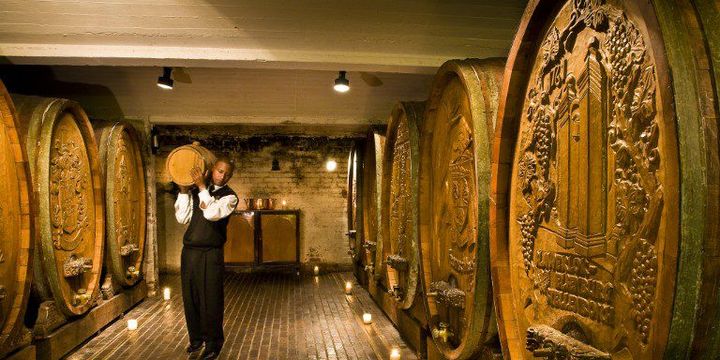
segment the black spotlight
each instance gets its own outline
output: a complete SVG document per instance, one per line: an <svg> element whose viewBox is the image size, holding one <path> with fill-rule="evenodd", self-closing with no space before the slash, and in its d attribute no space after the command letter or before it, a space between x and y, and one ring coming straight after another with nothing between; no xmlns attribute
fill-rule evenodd
<svg viewBox="0 0 720 360"><path fill-rule="evenodd" d="M171 77L172 71L172 67L164 67L163 70L163 75L158 78L157 82L157 86L163 89L169 90L173 89L174 80Z"/></svg>
<svg viewBox="0 0 720 360"><path fill-rule="evenodd" d="M278 159L274 158L273 157L271 171L280 171L280 167Z"/></svg>
<svg viewBox="0 0 720 360"><path fill-rule="evenodd" d="M346 71L339 71L339 76L335 81L333 89L338 92L343 93L347 92L350 88L349 86L349 82L346 78Z"/></svg>

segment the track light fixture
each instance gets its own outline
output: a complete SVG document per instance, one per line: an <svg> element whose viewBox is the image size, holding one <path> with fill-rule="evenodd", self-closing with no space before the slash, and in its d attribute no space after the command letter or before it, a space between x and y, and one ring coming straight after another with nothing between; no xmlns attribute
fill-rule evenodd
<svg viewBox="0 0 720 360"><path fill-rule="evenodd" d="M172 90L174 82L171 76L173 68L171 67L164 67L163 70L163 75L158 78L157 82L157 86L163 89L170 90Z"/></svg>
<svg viewBox="0 0 720 360"><path fill-rule="evenodd" d="M350 87L349 86L349 82L346 78L346 71L339 71L339 76L336 80L335 78L334 86L334 90L341 93L345 93L345 92L349 91Z"/></svg>

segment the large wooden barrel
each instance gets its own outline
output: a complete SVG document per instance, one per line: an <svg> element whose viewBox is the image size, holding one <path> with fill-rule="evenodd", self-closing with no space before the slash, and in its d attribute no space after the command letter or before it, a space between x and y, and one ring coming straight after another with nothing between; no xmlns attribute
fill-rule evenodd
<svg viewBox="0 0 720 360"><path fill-rule="evenodd" d="M174 183L183 186L189 186L194 184L191 175L191 169L196 167L203 173L211 170L216 160L215 156L211 151L200 145L199 141L178 147L171 151L166 160L166 170Z"/></svg>
<svg viewBox="0 0 720 360"><path fill-rule="evenodd" d="M103 191L97 152L92 129L84 111L76 102L63 99L18 96L13 97L23 133L23 139L28 154L34 192L38 195L38 208L36 216L39 234L36 238L37 256L34 265L34 286L43 300L54 300L56 306L66 316L80 315L88 311L93 305L98 294L103 258L104 232L104 210Z"/></svg>
<svg viewBox="0 0 720 360"><path fill-rule="evenodd" d="M424 108L424 102L401 102L394 107L388 125L383 161L383 174L381 194L381 219L383 266L387 289L392 294L400 308L408 309L412 306L419 284L419 261L417 227L417 211L419 144L418 128L422 123Z"/></svg>
<svg viewBox="0 0 720 360"><path fill-rule="evenodd" d="M368 133L364 147L362 175L363 183L361 199L362 205L362 235L363 257L362 262L369 278L373 281L381 276L382 266L382 242L380 234L380 210L379 210L383 168L383 153L385 142L385 132L378 129L371 129Z"/></svg>
<svg viewBox="0 0 720 360"><path fill-rule="evenodd" d="M489 354L500 349L485 348L496 334L489 265L488 194L491 144L504 63L501 59L479 60L449 60L440 69L436 75L429 98L424 124L421 128L419 200L419 210L422 277L425 288L430 331L437 348L447 359L467 359L484 352Z"/></svg>
<svg viewBox="0 0 720 360"><path fill-rule="evenodd" d="M29 297L32 277L31 263L32 259L33 238L35 235L33 214L35 210L26 153L20 142L18 124L13 103L4 85L0 81L0 177L3 183L3 200L0 204L0 358L22 345L25 339L23 328L23 320Z"/></svg>
<svg viewBox="0 0 720 360"><path fill-rule="evenodd" d="M500 102L492 168L491 205L491 255L493 284L504 356L514 359L529 359L535 356L602 359L717 358L720 354L720 332L718 328L718 261L720 253L718 234L718 105L704 36L695 10L689 1L566 1L530 0L511 50Z"/></svg>
<svg viewBox="0 0 720 360"><path fill-rule="evenodd" d="M346 203L347 213L348 245L353 264L355 276L361 284L365 283L367 279L362 263L362 224L360 220L360 215L362 212L361 192L362 186L362 158L364 146L364 140L355 140L352 145L348 160L347 179L347 192Z"/></svg>
<svg viewBox="0 0 720 360"><path fill-rule="evenodd" d="M132 286L140 280L146 236L146 183L141 148L142 141L136 130L128 123L115 121L111 122L99 121L93 123L97 140L99 144L100 165L102 177L105 186L106 230L106 267L118 283L124 286Z"/></svg>

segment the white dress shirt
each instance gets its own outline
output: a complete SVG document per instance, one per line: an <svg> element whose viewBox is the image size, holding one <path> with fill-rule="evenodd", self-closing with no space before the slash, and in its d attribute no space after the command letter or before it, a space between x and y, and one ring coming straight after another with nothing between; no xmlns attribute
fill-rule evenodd
<svg viewBox="0 0 720 360"><path fill-rule="evenodd" d="M198 195L200 200L200 208L205 218L210 221L217 221L230 215L234 210L238 202L238 198L234 195L227 195L219 199L210 195L208 188L204 190L200 191ZM189 223L192 217L193 203L193 199L189 191L187 194L179 193L176 201L174 205L176 220L183 225ZM209 187L215 187L213 184ZM225 186L219 186L218 189Z"/></svg>

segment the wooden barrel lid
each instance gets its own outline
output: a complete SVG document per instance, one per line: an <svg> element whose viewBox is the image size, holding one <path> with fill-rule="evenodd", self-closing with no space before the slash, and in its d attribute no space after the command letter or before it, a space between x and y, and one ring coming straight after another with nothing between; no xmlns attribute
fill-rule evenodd
<svg viewBox="0 0 720 360"><path fill-rule="evenodd" d="M418 128L422 123L424 108L424 102L400 102L393 110L388 126L384 153L381 204L382 249L384 264L384 271L387 288L397 301L399 308L408 309L412 306L418 287L419 260L417 230L417 210L419 145Z"/></svg>
<svg viewBox="0 0 720 360"><path fill-rule="evenodd" d="M425 289L430 331L437 348L447 359L469 359L492 348L485 348L496 334L489 264L488 198L490 150L504 61L500 59L480 60L449 60L439 70L435 77L427 107L424 125L420 131L421 141L419 198L420 246L423 281Z"/></svg>
<svg viewBox="0 0 720 360"><path fill-rule="evenodd" d="M146 193L145 172L141 152L141 140L136 131L130 124L123 122L110 122L101 124L95 123L95 128L100 134L99 149L101 166L105 183L106 225L106 258L110 261L107 265L115 280L123 286L131 286L140 281L146 234Z"/></svg>
<svg viewBox="0 0 720 360"><path fill-rule="evenodd" d="M30 160L33 185L38 195L38 254L43 266L34 267L35 286L44 300L54 300L59 310L67 316L79 315L88 311L95 303L99 289L99 280L103 263L104 235L104 210L103 191L97 152L92 130L86 114L78 104L69 100L19 96L13 96L18 115L25 132L25 144Z"/></svg>
<svg viewBox="0 0 720 360"><path fill-rule="evenodd" d="M707 265L718 262L718 189L717 95L712 88L708 54L694 10L688 2L644 1L541 1L530 1L512 48L500 102L494 154L491 193L491 263L499 329L505 357L530 360L537 354L576 356L580 352L595 359L624 358L641 359L714 357L720 352L720 334L717 330L718 272Z"/></svg>
<svg viewBox="0 0 720 360"><path fill-rule="evenodd" d="M183 186L189 186L194 184L190 172L193 167L198 167L202 173L211 168L215 161L215 156L207 149L201 146L199 142L195 142L191 144L180 146L172 151L168 156L166 162L166 169L172 180L177 184Z"/></svg>
<svg viewBox="0 0 720 360"><path fill-rule="evenodd" d="M377 129L373 129L368 132L365 143L365 149L363 169L363 174L362 203L363 259L362 263L370 279L377 279L383 270L381 265L383 262L379 226L381 213L379 209L381 193L383 164L382 160L385 141L385 134Z"/></svg>
<svg viewBox="0 0 720 360"><path fill-rule="evenodd" d="M0 81L0 177L3 183L3 200L0 205L0 357L14 350L23 340L23 319L28 300L32 277L31 268L33 240L35 234L33 214L36 210L31 200L33 196L26 153L21 145L13 103L4 85Z"/></svg>

